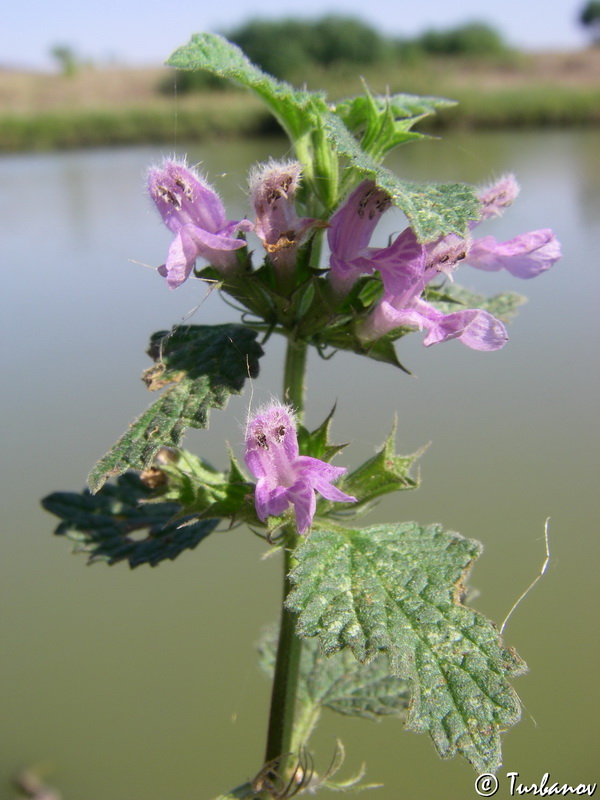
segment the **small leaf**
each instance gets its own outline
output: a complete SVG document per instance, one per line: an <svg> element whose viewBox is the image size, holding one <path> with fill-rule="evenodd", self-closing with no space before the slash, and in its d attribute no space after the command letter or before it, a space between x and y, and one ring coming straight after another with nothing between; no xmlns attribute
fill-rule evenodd
<svg viewBox="0 0 600 800"><path fill-rule="evenodd" d="M331 443L329 439L329 432L335 409L335 405L329 414L322 424L315 431L310 432L301 425L298 429L298 441L301 454L329 462L333 456L345 448L347 444L336 445Z"/></svg>
<svg viewBox="0 0 600 800"><path fill-rule="evenodd" d="M410 131L413 125L422 119L434 113L437 107L445 107L454 105L453 101L432 97L422 97L404 94L398 94L391 96L372 96L365 85L365 96L359 96L337 104L335 111L350 131L360 139L360 147L379 163L386 153L401 144L423 138L423 134Z"/></svg>
<svg viewBox="0 0 600 800"><path fill-rule="evenodd" d="M168 500L178 503L186 514L200 514L204 517L236 517L246 504L246 499L251 491L251 486L241 471L233 454L230 452L230 468L227 474L217 471L205 461L185 450L174 450L165 448L159 452L155 460L153 470L163 476L164 481L160 486L156 501ZM254 511L251 517L252 522L256 519Z"/></svg>
<svg viewBox="0 0 600 800"><path fill-rule="evenodd" d="M520 719L520 702L506 677L525 671L525 665L514 652L503 647L496 627L484 617L461 603L466 576L482 545L436 526L420 527L416 522L351 530L331 526L315 529L295 553L299 563L289 575L295 587L287 599L287 608L298 613L297 632L300 637L318 636L324 653L332 654L348 646L359 661L368 664L382 649L388 652L393 673L411 683L412 696L407 726L416 731L428 731L440 755L446 758L460 751L478 771L495 771L501 764L500 731Z"/></svg>
<svg viewBox="0 0 600 800"><path fill-rule="evenodd" d="M410 332L407 328L400 328L392 330L374 341L364 342L356 333L356 328L363 321L358 317L344 318L324 329L320 334L316 333L311 338L312 342L318 347L324 348L329 347L341 350L347 350L366 357L389 364L400 369L408 375L413 374L398 359L394 343L401 337Z"/></svg>
<svg viewBox="0 0 600 800"><path fill-rule="evenodd" d="M93 495L87 489L80 493L56 492L42 500L43 507L63 520L55 530L55 535L64 535L76 544L75 551L89 553L89 563L102 560L111 565L126 560L132 568L145 563L154 566L167 559L174 560L183 550L195 548L219 524L219 519L198 519L197 515L180 516L182 506L173 502L145 502L153 497L154 491L142 482L136 473L128 473L119 477L116 484L105 484L97 494Z"/></svg>
<svg viewBox="0 0 600 800"><path fill-rule="evenodd" d="M356 503L344 510L344 513L354 513L367 510L377 498L389 493L408 490L418 488L418 481L411 476L410 472L415 462L421 455L422 451L406 456L396 455L394 446L396 427L396 421L392 431L378 452L354 471L343 478L339 485L347 493L358 498ZM335 505L329 504L333 510ZM324 513L319 509L320 514Z"/></svg>
<svg viewBox="0 0 600 800"><path fill-rule="evenodd" d="M513 319L517 312L518 307L526 302L526 298L516 293L509 292L489 297L472 292L454 283L449 283L439 288L428 288L427 299L433 302L435 306L446 313L451 313L457 310L457 306L468 308L477 308L485 310L504 322L508 323Z"/></svg>
<svg viewBox="0 0 600 800"><path fill-rule="evenodd" d="M208 415L211 408L224 408L231 393L239 394L247 377L258 375L258 360L264 351L256 342L257 332L241 325L226 324L214 326L189 326L174 328L172 332L160 332L152 335L149 353L157 363L143 374L144 379L151 391L167 387L159 400L149 407L130 427L111 450L96 464L87 481L92 492L98 491L108 477L121 474L129 469L143 469L151 464L158 451L164 447L178 447L187 428L205 428L208 424Z"/></svg>

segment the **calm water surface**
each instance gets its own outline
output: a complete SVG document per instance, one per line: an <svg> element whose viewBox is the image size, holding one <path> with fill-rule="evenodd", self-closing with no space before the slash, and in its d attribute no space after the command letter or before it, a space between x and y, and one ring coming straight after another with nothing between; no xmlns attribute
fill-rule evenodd
<svg viewBox="0 0 600 800"><path fill-rule="evenodd" d="M0 591L2 638L0 797L12 798L9 777L25 765L39 765L68 800L205 800L254 775L262 756L269 686L256 667L254 644L262 627L277 617L280 566L277 559L261 561L264 545L245 530L213 535L197 549L158 569L93 566L52 535L54 519L39 509L39 498L56 489L79 489L89 469L150 401L138 375L150 363L144 353L150 333L182 321L205 323L235 320L235 312L195 281L171 293L152 268L163 262L169 237L142 192L144 168L163 153L146 149L0 157L0 257L3 269L3 524ZM480 592L473 605L499 622L542 565L544 519L550 515L552 561L544 578L511 619L505 637L529 663L531 672L515 682L525 707L523 722L504 737L505 771L518 771L524 782L539 781L545 771L561 782L597 781L597 734L598 404L600 182L597 132L455 135L399 150L390 166L408 178L481 182L510 170L521 179L522 196L504 218L481 230L503 240L533 228L553 226L566 254L552 272L528 283L464 268L458 282L483 292L520 291L531 299L512 326L508 347L496 354L474 353L457 342L426 349L417 334L399 344L400 358L417 376L410 378L388 367L338 354L330 361L310 360L308 424L317 426L336 401L335 438L353 443L346 453L350 466L367 457L386 436L397 413L399 449L408 452L432 442L422 461L422 490L384 502L369 520L438 522L484 542L486 550L471 579ZM328 715L314 742L320 768L327 766L338 735L346 746L349 773L366 759L369 779L386 783L377 798L436 797L458 800L474 796L472 769L459 760L439 762L427 737L407 733L393 720L379 725ZM285 153L283 141L189 147L190 159L203 161L235 219L248 213L244 192L246 169L256 160ZM212 416L210 431L188 435L187 446L221 466L226 466L225 437L240 455L243 423L250 398L249 392ZM273 340L253 392L254 405L279 392L283 349ZM378 233L382 244L403 222L392 214ZM506 781L496 797L509 797Z"/></svg>

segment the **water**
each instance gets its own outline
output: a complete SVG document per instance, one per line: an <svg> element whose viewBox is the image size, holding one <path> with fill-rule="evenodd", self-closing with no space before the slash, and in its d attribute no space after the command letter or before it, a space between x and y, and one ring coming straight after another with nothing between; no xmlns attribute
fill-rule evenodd
<svg viewBox="0 0 600 800"><path fill-rule="evenodd" d="M214 535L193 551L157 569L93 566L51 535L55 520L40 509L38 499L54 490L81 488L89 469L149 402L138 376L150 362L144 353L150 333L187 319L196 324L235 320L235 313L195 282L170 293L150 267L162 262L170 238L142 193L143 170L162 153L146 149L15 156L0 158L0 258L3 270L3 524L0 595L3 650L0 797L12 797L9 779L20 768L38 764L67 800L187 800L209 798L255 774L262 758L269 686L257 668L253 647L262 627L277 617L280 584L278 559L261 560L264 544L244 530ZM552 559L546 575L509 621L505 638L530 663L531 673L515 682L526 709L522 723L504 737L505 764L499 775L518 770L524 783L538 781L546 770L559 782L593 782L597 777L594 729L598 711L596 617L598 419L599 282L596 253L600 230L600 170L596 132L547 133L454 135L399 150L391 166L406 178L481 181L512 169L522 183L522 196L505 217L482 228L500 240L537 227L553 227L563 244L564 259L548 274L526 284L506 275L464 270L458 281L480 292L519 291L531 298L510 329L510 342L502 352L480 355L455 342L426 349L417 334L399 344L399 355L416 377L341 353L327 363L314 356L309 363L308 425L317 426L336 401L335 439L353 442L346 452L349 465L360 463L385 437L398 413L398 449L407 453L432 442L422 461L423 488L385 501L366 522L412 519L440 523L486 544L471 582L481 590L473 605L499 622L539 569L544 558L543 525L549 515ZM328 715L314 741L320 768L327 766L338 735L347 747L346 776L365 759L370 780L387 783L377 798L443 796L451 800L474 796L474 773L461 761L439 762L427 737L407 733L391 719L380 725ZM276 141L188 148L191 160L203 160L234 218L247 214L243 189L249 164L284 151L285 143ZM218 465L226 466L225 437L239 454L249 393L213 414L210 431L190 434L185 444ZM272 340L252 396L255 404L280 391L282 346ZM380 242L403 222L391 216ZM496 796L509 797L506 781Z"/></svg>

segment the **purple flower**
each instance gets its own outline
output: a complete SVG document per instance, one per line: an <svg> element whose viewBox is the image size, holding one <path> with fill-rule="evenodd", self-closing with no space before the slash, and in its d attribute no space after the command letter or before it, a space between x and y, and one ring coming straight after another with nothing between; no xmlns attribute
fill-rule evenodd
<svg viewBox="0 0 600 800"><path fill-rule="evenodd" d="M493 236L488 236L475 239L469 249L467 258L470 265L483 270L492 271L497 271L503 268L516 277L524 279L532 278L549 269L561 257L560 244L550 229L542 229L524 234L499 244Z"/></svg>
<svg viewBox="0 0 600 800"><path fill-rule="evenodd" d="M389 247L376 250L370 258L373 268L380 271L385 289L384 297L367 318L357 329L358 336L367 341L378 339L390 330L406 327L429 331L423 343L427 346L456 338L471 349L486 351L502 348L508 339L505 326L488 312L481 309L464 309L447 315L423 299L421 295L430 281L451 270L465 257L464 241L459 237L446 237L434 247L420 245L411 229L407 228Z"/></svg>
<svg viewBox="0 0 600 800"><path fill-rule="evenodd" d="M373 181L364 181L353 191L346 201L332 216L328 233L328 241L331 253L330 258L330 279L335 292L346 294L356 280L365 272L371 272L363 258L376 251L367 246L380 218L392 204L388 194L377 187Z"/></svg>
<svg viewBox="0 0 600 800"><path fill-rule="evenodd" d="M298 217L295 205L295 197L301 178L301 166L297 161L279 162L272 160L267 163L254 168L249 175L249 185L251 201L256 214L255 230L262 242L274 266L292 270L295 265L297 248L311 227L325 227L326 223L317 219Z"/></svg>
<svg viewBox="0 0 600 800"><path fill-rule="evenodd" d="M491 237L476 239L451 234L427 245L420 244L410 228L405 229L387 248L372 248L367 245L378 220L390 205L388 196L371 181L363 181L332 217L328 234L330 249L330 279L335 292L346 293L359 276L379 271L385 290L384 297L366 320L358 327L357 334L366 341L377 339L394 328L413 327L429 331L424 341L425 346L455 338L475 350L495 350L501 348L508 338L503 324L486 311L479 309L467 309L445 314L421 297L428 283L443 274L450 276L461 261L486 270L506 269L518 277L530 278L549 268L560 256L560 246L552 232L547 229L528 233L504 243L498 243ZM481 205L480 221L500 215L518 194L518 185L510 174L479 194Z"/></svg>
<svg viewBox="0 0 600 800"><path fill-rule="evenodd" d="M549 269L561 256L560 244L551 229L542 229L520 235L508 241L500 243L492 236L481 237L470 241L465 258L469 265L487 271L497 271L503 268L516 277L524 279L532 278ZM478 196L481 204L480 222L496 216L500 216L518 195L519 187L513 175L506 175L494 184L481 190ZM478 224L472 223L471 228Z"/></svg>
<svg viewBox="0 0 600 800"><path fill-rule="evenodd" d="M230 221L225 218L225 210L217 193L192 169L184 162L166 158L161 167L151 167L148 173L147 184L148 191L159 211L165 224L175 236L169 248L166 263L158 269L160 274L166 277L169 288L176 288L186 280L194 267L198 257L202 257L219 270L227 271L237 264L235 251L245 246L245 241L236 237L237 231L249 231L254 227L249 220Z"/></svg>
<svg viewBox="0 0 600 800"><path fill-rule="evenodd" d="M345 468L335 467L318 459L299 455L299 450L294 417L291 408L279 405L271 405L259 411L247 426L245 461L249 469L258 480L255 491L255 504L258 517L264 522L268 516L280 516L291 504L294 508L297 528L300 534L305 533L312 523L316 508L315 490L328 500L343 502L355 502L356 498L348 495L331 484L346 472Z"/></svg>

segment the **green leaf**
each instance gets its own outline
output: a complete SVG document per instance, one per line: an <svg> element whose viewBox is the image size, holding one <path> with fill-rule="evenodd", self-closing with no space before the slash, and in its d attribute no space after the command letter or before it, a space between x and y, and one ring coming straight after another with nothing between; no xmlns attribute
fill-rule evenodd
<svg viewBox="0 0 600 800"><path fill-rule="evenodd" d="M489 297L472 292L454 283L449 283L439 288L428 288L427 297L438 308L446 313L451 313L457 310L457 306L468 308L477 308L485 310L504 322L510 322L516 314L519 306L526 302L526 298L516 293L509 292Z"/></svg>
<svg viewBox="0 0 600 800"><path fill-rule="evenodd" d="M392 96L372 96L365 85L365 96L359 96L337 104L335 111L350 131L360 139L360 147L377 162L381 161L385 154L400 144L424 138L424 134L410 131L413 125L422 119L434 113L437 107L445 107L454 105L454 101L432 97L422 97L404 94L396 94Z"/></svg>
<svg viewBox="0 0 600 800"><path fill-rule="evenodd" d="M324 97L322 93L295 90L290 84L276 79L264 72L250 61L240 48L219 35L208 33L194 34L189 43L177 49L166 62L169 66L187 70L204 70L221 77L233 79L254 92L262 99L294 142L308 131L316 121L315 112L326 109Z"/></svg>
<svg viewBox="0 0 600 800"><path fill-rule="evenodd" d="M157 454L152 471L158 474L159 483L156 501L168 500L178 503L186 514L196 513L206 517L236 517L247 504L247 497L251 490L251 486L241 471L234 455L230 452L230 467L227 474L214 469L209 463L185 450L164 449ZM256 518L253 510L251 522Z"/></svg>
<svg viewBox="0 0 600 800"><path fill-rule="evenodd" d="M303 708L303 715L315 715L321 707L346 715L375 720L385 716L404 716L408 703L409 688L406 681L390 674L388 659L382 654L368 664L360 664L348 649L328 657L322 652L316 639L310 639L303 642L298 687L298 699ZM269 630L259 644L261 667L269 676L273 676L277 642L275 630Z"/></svg>
<svg viewBox="0 0 600 800"><path fill-rule="evenodd" d="M345 157L351 166L362 176L373 180L390 195L393 202L400 207L406 215L419 242L429 242L449 233L455 233L460 236L466 236L469 221L478 219L480 205L473 188L465 184L419 184L407 181L402 181L386 168L380 166L369 154L365 153L338 117L330 112L325 119L324 127L339 156Z"/></svg>
<svg viewBox="0 0 600 800"><path fill-rule="evenodd" d="M194 35L189 43L177 49L167 61L168 65L181 69L202 69L219 76L234 79L258 95L265 103L287 133L304 168L304 178L321 199L326 209L331 210L339 200L337 158L343 158L360 176L371 178L390 194L393 201L405 212L420 242L432 241L448 233L466 234L468 221L479 218L479 204L473 190L462 184L423 185L400 180L363 149L336 113L329 111L324 94L297 90L287 83L277 80L261 70L248 59L240 48L218 35L203 33ZM380 130L369 131L369 146L375 147L378 135L385 134L386 149L413 135L401 129L409 123L396 120L411 108L404 95L395 95L383 107L380 100L374 100L374 126ZM342 115L356 125L367 114L363 102L353 110L341 105ZM434 103L441 104L446 101L431 98L414 99L413 110L418 106L422 115L429 114ZM351 186L346 182L345 189L350 190Z"/></svg>
<svg viewBox="0 0 600 800"><path fill-rule="evenodd" d="M369 509L375 500L386 494L418 488L419 482L410 475L414 462L421 456L422 450L407 456L396 455L394 446L396 429L396 421L390 434L382 446L374 456L341 480L339 486L347 493L358 498L357 502L344 509L344 515L359 513ZM335 506L332 502L327 506L335 511ZM319 514L324 513L319 506Z"/></svg>
<svg viewBox="0 0 600 800"><path fill-rule="evenodd" d="M446 758L460 751L478 771L495 771L501 764L500 731L520 719L520 701L506 678L523 672L526 666L512 650L504 649L496 627L479 613L461 604L465 581L471 565L481 551L481 545L435 525L421 527L416 522L351 530L331 526L315 529L295 553L299 563L289 575L295 586L287 601L288 608L298 614L297 632L300 637L318 636L324 653L332 654L347 646L361 663L369 663L381 650L387 651L393 674L410 681L412 696L407 726L414 731L428 731L440 755Z"/></svg>
<svg viewBox="0 0 600 800"><path fill-rule="evenodd" d="M359 338L355 329L360 325L362 320L358 317L351 317L337 321L322 330L321 334L316 333L311 336L311 342L319 348L329 347L341 350L347 350L366 357L389 364L400 369L408 375L413 374L399 361L394 344L397 339L409 332L408 328L396 329L387 333L374 341L366 342Z"/></svg>
<svg viewBox="0 0 600 800"><path fill-rule="evenodd" d="M132 568L145 563L154 566L167 559L174 560L183 550L195 548L219 524L219 519L198 519L197 515L181 516L181 506L173 502L146 502L154 496L154 491L142 482L136 473L128 473L119 477L115 484L105 484L97 494L93 495L86 489L81 493L55 492L42 500L43 508L63 520L55 530L55 535L64 535L76 544L75 551L89 553L89 562L104 561L111 565L126 560Z"/></svg>
<svg viewBox="0 0 600 800"><path fill-rule="evenodd" d="M88 479L90 490L95 493L110 476L121 474L129 469L143 469L151 464L158 451L164 447L178 447L187 428L205 428L208 424L208 415L211 408L223 409L232 393L240 394L246 377L258 375L258 360L264 351L255 341L257 332L241 325L226 324L214 326L186 326L156 333L151 338L149 353L157 364L145 372L143 378L151 391L166 388L161 397L133 423L112 449L95 466Z"/></svg>
<svg viewBox="0 0 600 800"><path fill-rule="evenodd" d="M329 462L340 451L347 447L347 443L339 445L332 444L329 439L330 426L335 412L335 405L329 414L322 424L314 431L310 432L302 426L298 426L298 437L299 449L301 454Z"/></svg>

